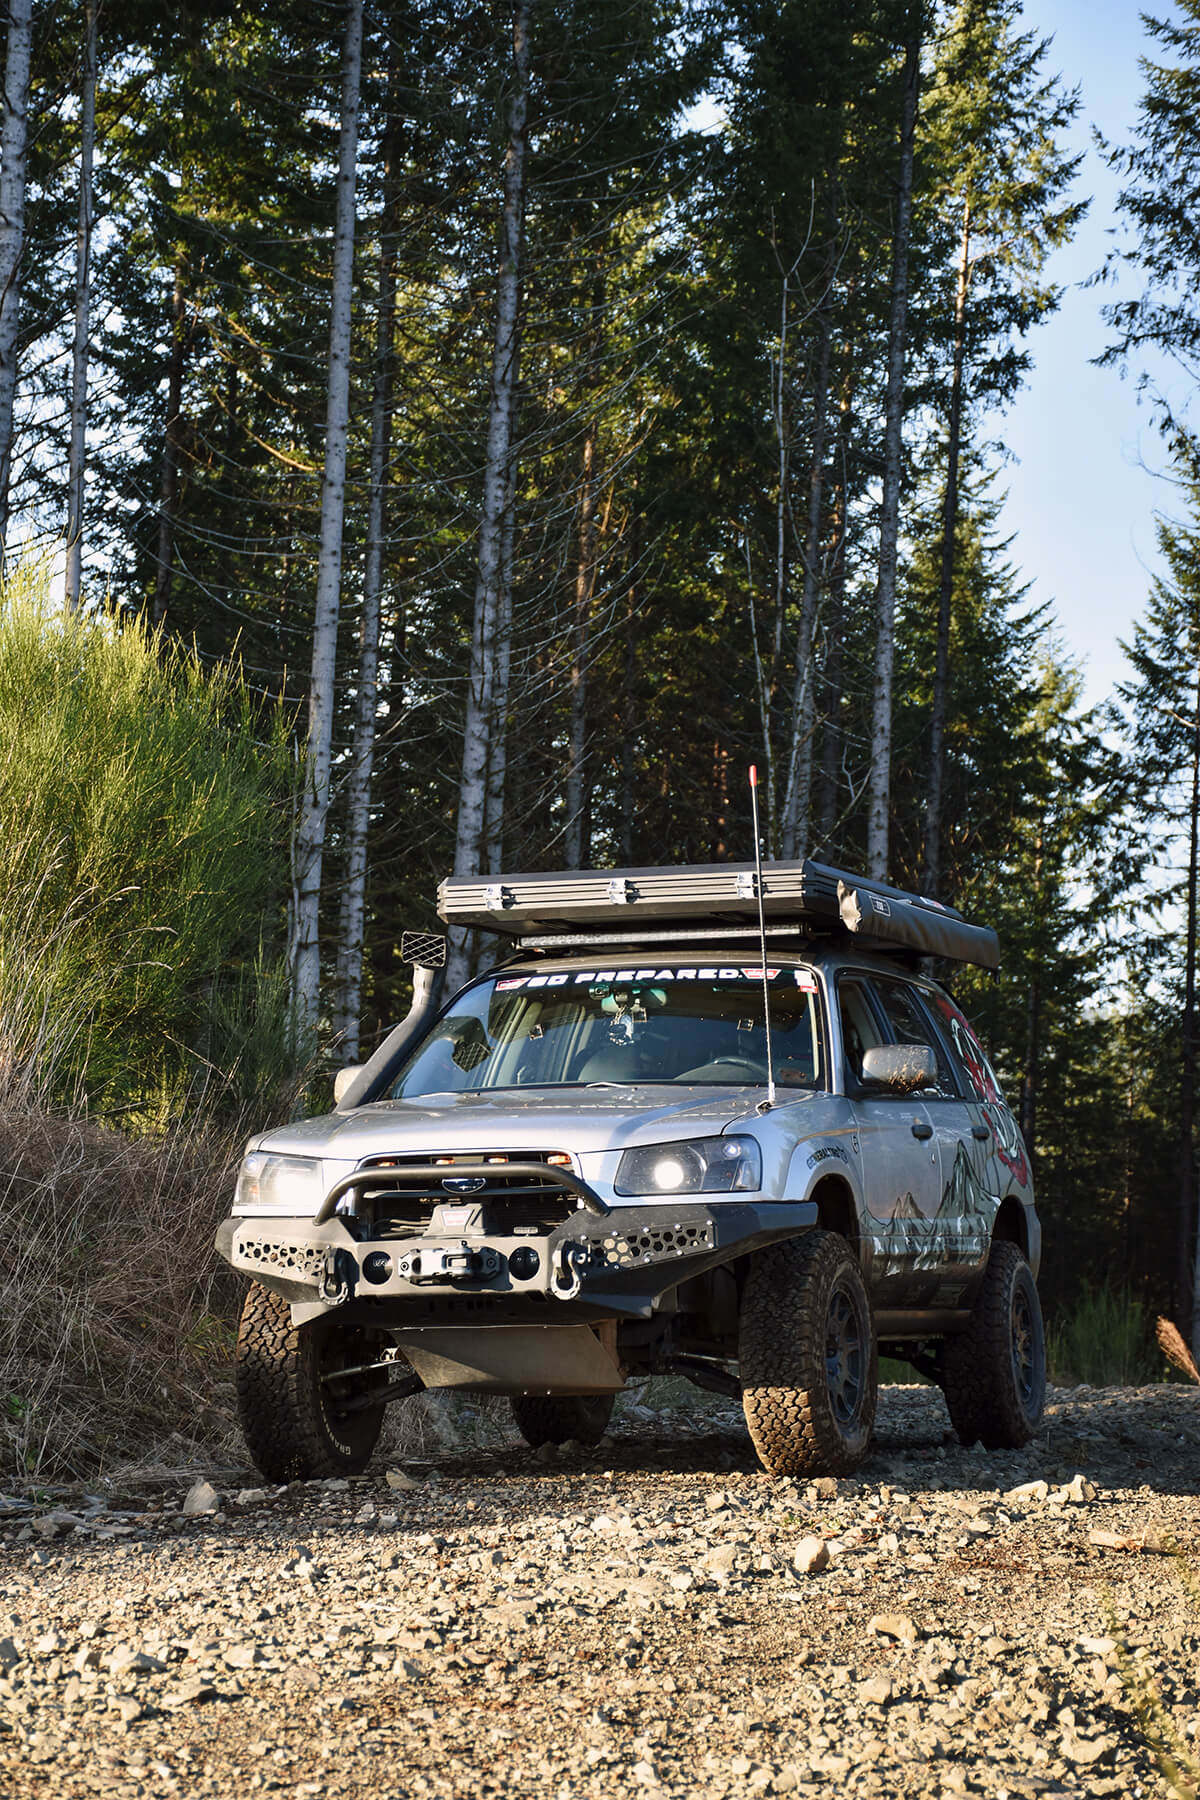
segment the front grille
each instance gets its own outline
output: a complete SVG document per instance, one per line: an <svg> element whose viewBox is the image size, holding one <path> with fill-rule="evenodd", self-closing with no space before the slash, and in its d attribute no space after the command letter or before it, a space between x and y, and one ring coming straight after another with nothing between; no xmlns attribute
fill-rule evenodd
<svg viewBox="0 0 1200 1800"><path fill-rule="evenodd" d="M481 1206L483 1229L490 1234L509 1234L521 1228L552 1229L575 1213L578 1201L548 1174L544 1180L505 1173L505 1162L571 1167L563 1152L514 1150L506 1152L479 1150L450 1154L430 1153L366 1159L358 1173L379 1172L379 1183L360 1187L360 1216L373 1218L373 1229L378 1236L424 1229L436 1205L459 1202ZM455 1165L489 1165L483 1187L460 1192L443 1184L453 1179ZM445 1172L429 1179L430 1164Z"/></svg>

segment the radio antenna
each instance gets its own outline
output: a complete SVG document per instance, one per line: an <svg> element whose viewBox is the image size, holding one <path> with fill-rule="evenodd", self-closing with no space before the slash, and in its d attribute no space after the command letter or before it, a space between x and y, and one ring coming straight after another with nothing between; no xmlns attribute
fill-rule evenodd
<svg viewBox="0 0 1200 1800"><path fill-rule="evenodd" d="M767 1098L763 1110L774 1106L776 1097L773 1067L768 969L767 962L763 878L759 827L757 765L749 765L749 782L751 794L755 864L755 876L762 968L764 1015L768 1084Z"/></svg>

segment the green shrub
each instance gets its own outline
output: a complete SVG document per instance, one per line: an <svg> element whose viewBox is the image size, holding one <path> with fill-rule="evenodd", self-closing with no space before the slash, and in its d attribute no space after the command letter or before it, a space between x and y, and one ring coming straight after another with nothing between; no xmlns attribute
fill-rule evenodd
<svg viewBox="0 0 1200 1800"><path fill-rule="evenodd" d="M1153 1317L1147 1305L1124 1289L1105 1285L1084 1287L1073 1308L1057 1317L1047 1333L1047 1351L1050 1379L1059 1385L1125 1386L1146 1384L1161 1378L1161 1361L1155 1349Z"/></svg>
<svg viewBox="0 0 1200 1800"><path fill-rule="evenodd" d="M201 1102L211 1111L237 1109L241 1089L258 1105L290 1078L280 993L292 773L284 715L255 701L238 669L204 669L197 656L128 619L64 614L49 603L44 571L17 571L0 594L0 952L0 1081L7 1093L160 1126Z"/></svg>

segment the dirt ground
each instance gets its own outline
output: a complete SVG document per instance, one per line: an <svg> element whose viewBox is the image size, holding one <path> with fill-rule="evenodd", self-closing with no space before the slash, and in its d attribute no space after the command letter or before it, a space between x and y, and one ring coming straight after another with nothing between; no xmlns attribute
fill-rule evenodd
<svg viewBox="0 0 1200 1800"><path fill-rule="evenodd" d="M248 1469L127 1473L119 1487L0 1496L0 1792L9 1797L144 1796L580 1796L887 1795L1143 1795L1166 1791L1147 1737L1164 1731L1200 1757L1200 1589L1189 1572L1200 1570L1200 1389L1054 1391L1043 1435L1019 1455L965 1451L951 1438L940 1394L928 1387L883 1389L876 1447L854 1479L782 1484L759 1473L737 1411L709 1400L660 1412L628 1399L599 1449L531 1452L487 1418L405 1457L383 1454L361 1480L263 1489ZM184 1496L204 1475L216 1492L191 1498L212 1510L185 1517Z"/></svg>

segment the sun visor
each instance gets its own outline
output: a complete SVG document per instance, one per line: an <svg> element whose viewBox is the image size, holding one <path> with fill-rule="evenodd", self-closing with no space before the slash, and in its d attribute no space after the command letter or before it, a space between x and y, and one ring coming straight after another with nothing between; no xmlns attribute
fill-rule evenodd
<svg viewBox="0 0 1200 1800"><path fill-rule="evenodd" d="M954 913L920 897L874 891L870 886L851 886L838 881L839 910L843 926L868 949L880 941L892 946L902 945L920 953L996 969L999 965L999 941L993 929L972 924Z"/></svg>

